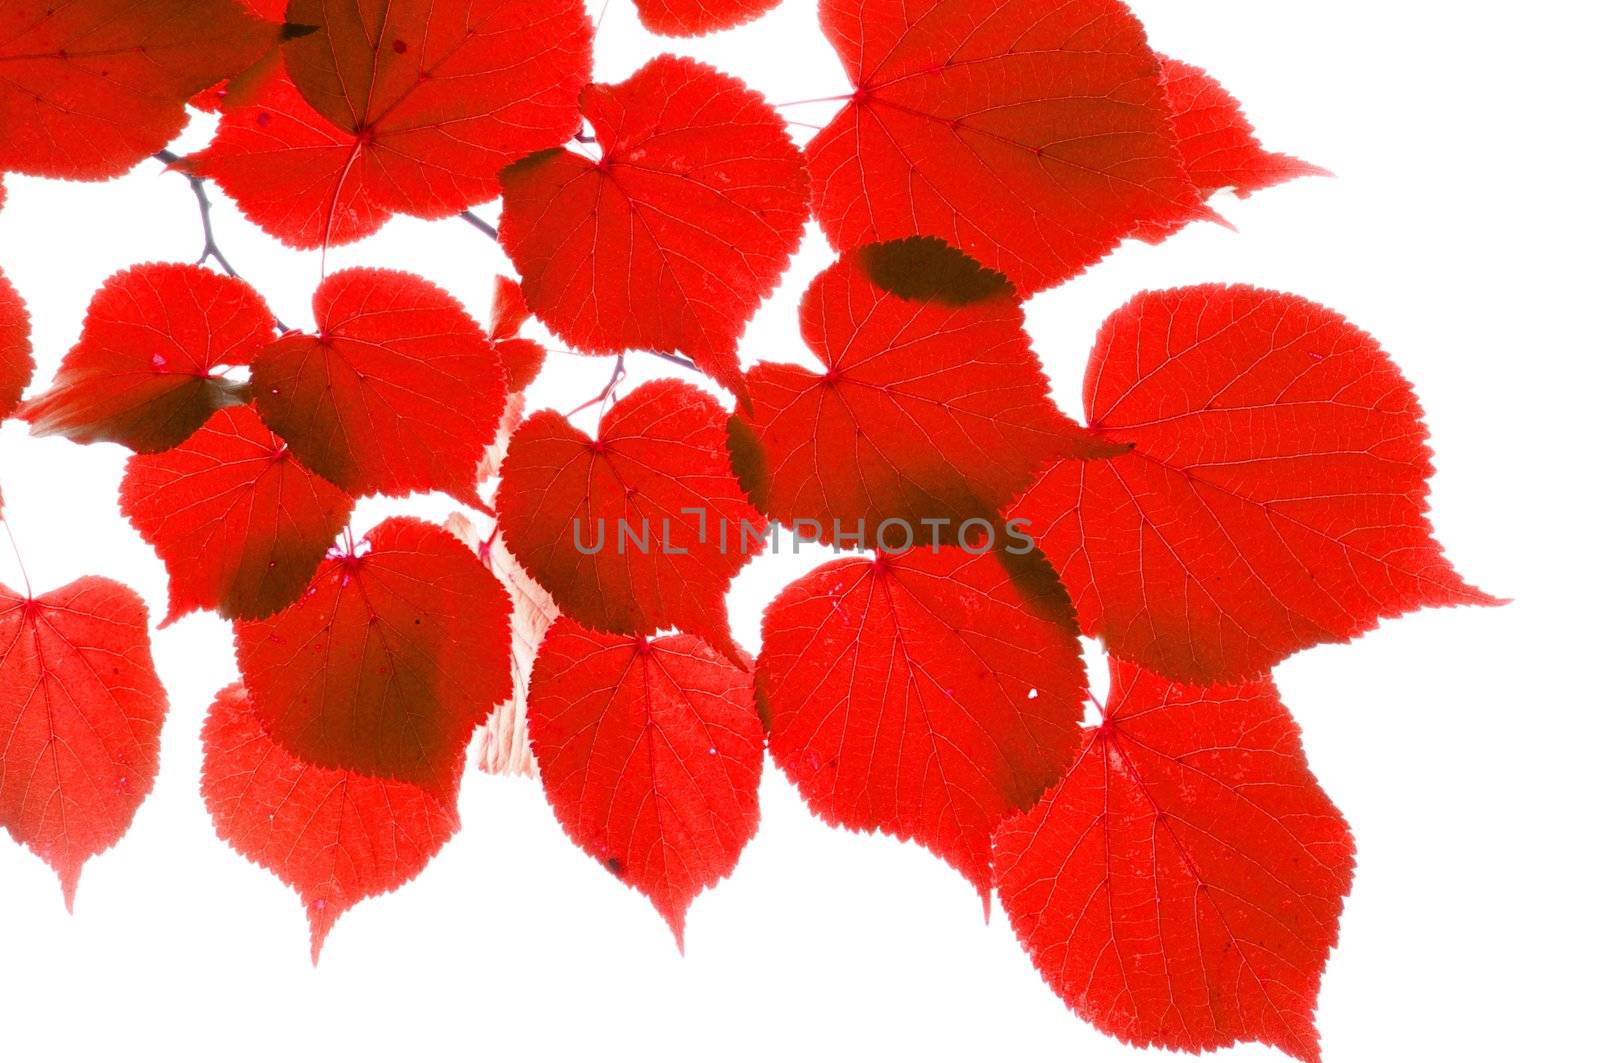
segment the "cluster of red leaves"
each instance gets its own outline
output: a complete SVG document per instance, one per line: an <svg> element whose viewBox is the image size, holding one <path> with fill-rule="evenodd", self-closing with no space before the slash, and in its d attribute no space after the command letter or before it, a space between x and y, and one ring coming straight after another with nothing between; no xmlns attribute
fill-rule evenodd
<svg viewBox="0 0 1600 1063"><path fill-rule="evenodd" d="M1349 831L1311 773L1269 672L1285 656L1421 606L1490 602L1446 564L1425 517L1429 453L1413 393L1377 343L1333 312L1290 295L1217 285L1141 294L1107 320L1088 362L1082 426L1061 412L1023 324L1023 298L1079 273L1128 237L1156 241L1199 218L1221 188L1244 194L1316 169L1261 147L1233 97L1197 68L1156 54L1121 0L821 0L821 24L856 88L802 153L772 106L737 80L699 63L662 55L618 85L590 84L593 25L577 0L38 0L13 0L0 13L0 170L85 180L120 175L173 138L189 105L221 111L215 139L179 167L224 189L251 220L292 247L322 247L366 237L397 212L432 219L503 197L500 239L522 282L501 279L487 329L429 281L384 269L335 272L315 291L315 333L285 332L248 284L195 265L140 264L105 281L49 388L18 405L33 368L22 301L0 277L0 417L22 416L35 432L131 448L121 507L170 573L168 621L207 608L233 621L241 681L220 693L204 728L204 799L223 838L301 893L317 950L342 911L417 874L457 828L456 795L474 729L497 720L492 767L537 765L555 812L576 843L655 903L681 943L690 900L731 871L754 831L765 750L826 821L918 841L1003 905L1045 979L1084 1017L1127 1041L1199 1051L1253 1038L1312 1060L1316 990L1354 868ZM0 822L57 869L70 902L83 862L120 838L153 780L166 698L152 668L146 610L127 588L93 576L47 595L0 593ZM545 351L518 333L530 315L582 354L644 349L687 359L734 396L733 415L710 392L673 380L639 386L606 411L593 439L552 409L522 415ZM768 606L755 660L734 641L722 599L772 520L844 545L901 543L817 568ZM821 366L739 365L740 334L782 276L812 216L840 254L805 293L799 329ZM476 508L494 476L494 535L397 517L356 541L346 529L358 498L441 490ZM645 25L665 34L699 34L760 16L775 0L638 0ZM1100 638L1112 658L1112 687L1091 723L1080 633ZM966 538L973 526L1027 530L1037 551ZM574 533L627 527L637 540L592 551Z"/></svg>

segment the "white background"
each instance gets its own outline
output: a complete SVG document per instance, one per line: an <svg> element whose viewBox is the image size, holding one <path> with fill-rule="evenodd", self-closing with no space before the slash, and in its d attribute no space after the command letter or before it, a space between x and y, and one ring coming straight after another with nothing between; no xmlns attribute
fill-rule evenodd
<svg viewBox="0 0 1600 1063"><path fill-rule="evenodd" d="M1323 990L1320 1020L1328 1060L1594 1058L1595 934L1596 536L1595 144L1592 5L1349 1L1336 5L1237 0L1146 0L1136 5L1157 47L1206 67L1244 100L1266 143L1336 172L1219 205L1239 231L1196 225L1157 249L1135 244L1029 306L1029 326L1068 412L1080 413L1077 381L1097 323L1140 288L1209 281L1248 282L1300 293L1337 308L1381 339L1421 393L1437 450L1433 517L1452 558L1468 578L1514 605L1409 616L1357 642L1298 655L1277 673L1318 776L1354 826L1360 865ZM413 885L355 908L332 932L319 970L310 966L302 912L293 892L216 840L198 794L199 724L214 692L235 677L227 626L197 615L155 635L156 662L173 698L157 786L121 845L88 865L70 918L49 869L0 834L0 1021L9 1058L318 1058L677 1059L1129 1060L1137 1055L1075 1018L1035 975L998 910L987 926L971 886L917 847L825 828L770 766L762 786L763 824L733 877L692 907L685 958L651 907L565 840L534 781L468 774L461 802L464 829ZM111 185L72 185L12 178L0 223L0 264L31 306L42 385L76 335L86 301L105 276L136 261L193 259L200 237L187 184L150 163ZM16 422L0 428L0 481L34 586L41 591L91 571L129 582L162 614L166 582L157 561L115 511L123 452L30 438ZM599 79L618 81L658 49L702 56L782 101L832 95L847 88L804 0L743 29L688 44L648 38L626 0L612 0L598 37ZM330 253L328 267L379 263L425 274L484 316L499 251L464 223L399 220L362 245ZM305 325L319 257L284 251L222 205L217 222L226 251L290 324ZM830 257L813 230L789 280L748 332L744 358L805 360L793 323L799 293ZM815 558L762 559L739 578L730 601L735 633L754 650L761 605ZM567 409L599 390L610 364L554 355L533 400ZM826 121L824 105L784 109L796 121ZM658 370L645 355L633 357L629 387ZM200 147L210 123L198 118L178 147ZM449 507L424 498L404 508L441 517ZM1268 1059L1274 1053L1246 1045L1232 1059ZM369 527L384 509L364 504L357 524Z"/></svg>

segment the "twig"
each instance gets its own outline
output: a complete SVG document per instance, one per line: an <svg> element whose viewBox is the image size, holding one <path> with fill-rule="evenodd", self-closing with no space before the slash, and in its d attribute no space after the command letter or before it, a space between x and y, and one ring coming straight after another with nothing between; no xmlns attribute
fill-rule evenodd
<svg viewBox="0 0 1600 1063"><path fill-rule="evenodd" d="M498 241L498 232L496 227L469 209L460 212L459 217L487 236Z"/></svg>
<svg viewBox="0 0 1600 1063"><path fill-rule="evenodd" d="M777 109L797 106L846 101L855 98L852 94L837 95L804 99L781 102L773 105Z"/></svg>
<svg viewBox="0 0 1600 1063"><path fill-rule="evenodd" d="M581 412L597 405L602 405L613 393L621 381L626 376L625 361L625 354L618 354L612 374L603 390L595 397L569 412L566 416L570 418Z"/></svg>
<svg viewBox="0 0 1600 1063"><path fill-rule="evenodd" d="M198 263L203 265L207 260L212 260L231 278L242 279L240 274L229 261L216 241L211 216L212 205L206 191L204 179L177 170L189 184L198 205L204 243ZM160 150L153 157L171 168L181 162L181 158L169 150ZM274 316L274 322L279 333L286 333L291 330L282 320Z"/></svg>
<svg viewBox="0 0 1600 1063"><path fill-rule="evenodd" d="M704 372L694 361L688 358L664 352L651 350L647 352L657 358L680 367L704 374Z"/></svg>
<svg viewBox="0 0 1600 1063"><path fill-rule="evenodd" d="M3 511L0 511L0 525L4 526L10 545L23 581L25 594L28 600L32 601L33 595L30 579L19 547L10 523L5 517Z"/></svg>
<svg viewBox="0 0 1600 1063"><path fill-rule="evenodd" d="M1085 691L1089 700L1100 714L1102 723L1108 722L1109 718L1104 706L1101 701L1091 689Z"/></svg>

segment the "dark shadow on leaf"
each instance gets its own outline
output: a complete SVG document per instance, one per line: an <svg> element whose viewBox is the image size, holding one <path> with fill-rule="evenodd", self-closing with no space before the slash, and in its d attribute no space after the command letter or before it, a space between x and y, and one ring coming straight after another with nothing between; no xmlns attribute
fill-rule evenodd
<svg viewBox="0 0 1600 1063"><path fill-rule="evenodd" d="M768 485L765 456L754 429L742 415L736 413L730 417L728 424L728 449L732 469L742 489L755 507L765 513Z"/></svg>
<svg viewBox="0 0 1600 1063"><path fill-rule="evenodd" d="M1036 548L1017 553L1011 552L1003 547L1016 545L1007 540L994 553L1023 598L1039 615L1049 618L1075 636L1080 633L1074 607L1061 581L1041 550Z"/></svg>
<svg viewBox="0 0 1600 1063"><path fill-rule="evenodd" d="M1014 289L1002 274L984 267L944 241L930 237L914 237L862 247L856 253L862 266L875 285L903 298L962 306L1000 296L1014 296Z"/></svg>
<svg viewBox="0 0 1600 1063"><path fill-rule="evenodd" d="M511 164L502 170L500 175L502 186L509 179L531 171L542 165L550 162L563 154L566 149L560 148L548 148L531 154Z"/></svg>

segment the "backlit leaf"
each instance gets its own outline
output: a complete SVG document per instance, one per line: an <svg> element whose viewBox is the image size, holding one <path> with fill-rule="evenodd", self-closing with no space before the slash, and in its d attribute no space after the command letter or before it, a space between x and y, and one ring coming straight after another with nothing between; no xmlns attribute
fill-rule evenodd
<svg viewBox="0 0 1600 1063"><path fill-rule="evenodd" d="M7 0L0 8L0 168L40 176L88 180L118 176L166 145L185 125L185 103L196 93L247 68L271 46L277 28L251 16L234 0Z"/></svg>
<svg viewBox="0 0 1600 1063"><path fill-rule="evenodd" d="M1421 412L1410 387L1375 340L1335 313L1298 297L1243 287L1204 286L1141 294L1105 322L1086 371L1084 403L1090 429L1132 451L1099 462L1060 462L1015 505L1011 515L1027 519L1072 597L1086 632L1103 637L1111 651L1173 678L1205 682L1257 676L1290 653L1317 643L1348 640L1390 617L1425 606L1491 604L1494 600L1464 583L1445 560L1425 515L1430 459Z"/></svg>
<svg viewBox="0 0 1600 1063"><path fill-rule="evenodd" d="M996 0L822 0L822 26L856 89L840 113L807 146L817 218L838 249L917 235L937 236L1010 278L1024 295L1053 286L1095 262L1143 224L1173 223L1206 215L1185 173L1154 54L1138 21L1120 0Z"/></svg>
<svg viewBox="0 0 1600 1063"><path fill-rule="evenodd" d="M84 862L114 845L123 835L155 782L160 736L169 703L151 658L147 611L137 595L123 585L100 577L87 577L37 598L21 596L0 584L0 736L0 824L56 871L70 910Z"/></svg>
<svg viewBox="0 0 1600 1063"><path fill-rule="evenodd" d="M1058 410L1023 325L1023 311L1009 283L939 241L920 239L867 247L848 254L818 277L801 302L801 334L824 365L820 375L798 366L761 362L747 375L752 403L739 417L739 438L752 444L740 467L755 504L782 523L815 522L823 542L865 533L854 545L898 547L908 539L953 542L967 519L994 525L996 515L1052 460L1066 454L1093 454L1104 448Z"/></svg>
<svg viewBox="0 0 1600 1063"><path fill-rule="evenodd" d="M185 443L158 455L137 455L129 461L120 493L123 513L163 560L171 579L166 624L195 609L216 609L226 618L260 619L279 611L298 599L351 514L354 502L346 493L304 468L248 407L220 410Z"/></svg>
<svg viewBox="0 0 1600 1063"><path fill-rule="evenodd" d="M570 150L533 155L504 174L506 210L500 226L501 241L521 274L529 308L565 342L587 353L612 353L631 348L683 353L736 395L743 395L736 342L761 301L772 292L799 243L807 211L807 180L801 154L788 137L783 121L761 97L736 79L689 59L657 57L621 85L591 85L583 94L583 114L593 125L601 154L598 162Z"/></svg>
<svg viewBox="0 0 1600 1063"><path fill-rule="evenodd" d="M508 451L496 504L507 545L533 578L548 589L563 613L594 629L639 636L674 628L699 636L734 661L740 653L729 632L724 599L733 576L763 547L766 522L746 499L732 471L727 450L727 414L708 393L678 381L655 381L638 388L606 413L596 439L585 436L554 411L537 412L517 432Z"/></svg>
<svg viewBox="0 0 1600 1063"><path fill-rule="evenodd" d="M474 500L478 461L494 439L506 401L505 373L486 336L450 294L420 277L391 270L360 268L332 274L318 288L313 304L319 334L289 334L262 351L251 371L255 400L265 423L288 442L296 457L311 469L355 495L441 490Z"/></svg>
<svg viewBox="0 0 1600 1063"><path fill-rule="evenodd" d="M551 630L541 648L529 689L529 729L546 792L567 834L619 878L645 894L667 921L682 948L685 912L695 895L729 875L758 823L757 791L763 760L761 723L753 703L750 676L687 635L655 639L597 634L564 617Z"/></svg>
<svg viewBox="0 0 1600 1063"><path fill-rule="evenodd" d="M353 552L339 552L322 563L302 599L269 619L234 623L242 679L268 734L291 755L314 765L414 783L452 806L468 740L494 707L512 694L509 665L510 605L505 591L465 546L440 527L409 518L393 518L377 526Z"/></svg>
<svg viewBox="0 0 1600 1063"><path fill-rule="evenodd" d="M289 753L266 733L242 683L221 690L203 726L204 763L201 792L219 836L240 853L275 875L300 894L310 927L313 963L335 921L357 902L398 888L416 876L460 826L454 804L417 785L309 764Z"/></svg>
<svg viewBox="0 0 1600 1063"><path fill-rule="evenodd" d="M1337 938L1338 917L1352 881L1354 850L1348 828L1307 767L1296 727L1269 680L1206 688L1177 685L1128 663L1114 661L1105 722L1085 729L1083 752L1061 782L1037 806L999 828L995 853L997 891L1015 929L1046 980L1074 1009L1101 1029L1133 1044L1201 1052L1248 1040L1264 1041L1302 1060L1319 1058L1312 1017L1323 966Z"/></svg>
<svg viewBox="0 0 1600 1063"><path fill-rule="evenodd" d="M1085 675L1070 606L1057 584L1029 569L1019 578L994 554L923 548L900 555L835 561L791 584L767 609L756 678L773 757L816 813L831 823L857 830L877 830L917 841L954 866L989 900L991 835L1002 818L1030 807L1070 764L1077 751Z"/></svg>
<svg viewBox="0 0 1600 1063"><path fill-rule="evenodd" d="M195 265L141 264L112 276L91 300L79 341L66 355L48 391L25 403L20 411L36 435L63 434L77 443L117 442L141 453L155 453L181 444L217 410L246 402L244 385L222 375L230 368L248 366L275 334L273 316L259 295L243 282Z"/></svg>

